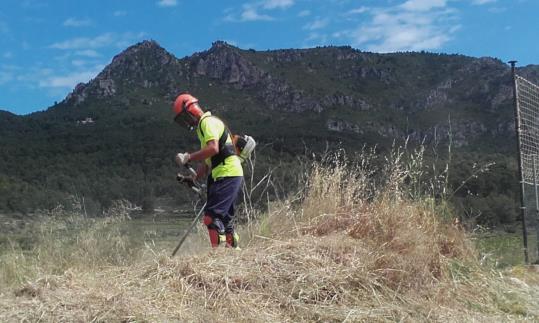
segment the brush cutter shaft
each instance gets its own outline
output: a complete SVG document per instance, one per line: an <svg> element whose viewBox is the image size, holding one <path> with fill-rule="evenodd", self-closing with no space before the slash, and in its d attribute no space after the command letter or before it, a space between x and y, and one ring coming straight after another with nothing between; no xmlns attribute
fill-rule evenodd
<svg viewBox="0 0 539 323"><path fill-rule="evenodd" d="M186 239L189 234L195 226L200 219L204 211L206 204L205 202L204 204L198 213L195 218L189 226L188 228L182 236L178 244L174 250L171 257L174 257L177 252L180 248Z"/></svg>

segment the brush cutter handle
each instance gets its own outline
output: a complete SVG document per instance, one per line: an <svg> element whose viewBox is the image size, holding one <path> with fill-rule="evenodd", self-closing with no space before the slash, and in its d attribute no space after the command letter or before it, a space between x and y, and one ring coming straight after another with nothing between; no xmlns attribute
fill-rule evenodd
<svg viewBox="0 0 539 323"><path fill-rule="evenodd" d="M193 182L189 182L188 185L193 191L199 195L202 195L202 190L198 185Z"/></svg>
<svg viewBox="0 0 539 323"><path fill-rule="evenodd" d="M187 182L187 185L194 191L202 198L203 198L203 186L201 185L196 181L197 173L193 167L188 163L183 165L189 172L193 177L193 180Z"/></svg>
<svg viewBox="0 0 539 323"><path fill-rule="evenodd" d="M197 177L197 173L195 169L188 163L183 165L185 166L183 167L187 168L187 169L191 174L192 176L193 174L193 178L196 178Z"/></svg>

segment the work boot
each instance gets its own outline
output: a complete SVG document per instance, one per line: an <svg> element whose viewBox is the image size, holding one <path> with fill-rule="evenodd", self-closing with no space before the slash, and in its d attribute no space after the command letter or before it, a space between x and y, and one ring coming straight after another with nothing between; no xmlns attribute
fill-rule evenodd
<svg viewBox="0 0 539 323"><path fill-rule="evenodd" d="M226 247L229 248L231 247L232 248L236 249L241 250L239 247L239 235L236 233L226 233Z"/></svg>
<svg viewBox="0 0 539 323"><path fill-rule="evenodd" d="M219 245L221 241L220 236L217 231L217 230L208 228L208 231L210 243L212 248L217 248Z"/></svg>

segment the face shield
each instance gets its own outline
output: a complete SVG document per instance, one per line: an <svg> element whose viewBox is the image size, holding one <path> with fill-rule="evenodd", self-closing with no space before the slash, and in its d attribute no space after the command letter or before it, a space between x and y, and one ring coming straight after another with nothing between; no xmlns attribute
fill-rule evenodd
<svg viewBox="0 0 539 323"><path fill-rule="evenodd" d="M190 114L187 112L186 112L178 114L175 118L174 121L181 126L184 127L190 131L193 131L196 125L196 119Z"/></svg>

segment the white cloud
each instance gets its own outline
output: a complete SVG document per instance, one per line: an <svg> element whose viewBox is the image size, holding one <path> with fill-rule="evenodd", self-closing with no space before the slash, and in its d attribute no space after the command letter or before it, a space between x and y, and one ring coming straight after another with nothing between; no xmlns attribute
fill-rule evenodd
<svg viewBox="0 0 539 323"><path fill-rule="evenodd" d="M127 12L122 10L118 10L114 12L113 15L113 16L118 17L126 16L127 14Z"/></svg>
<svg viewBox="0 0 539 323"><path fill-rule="evenodd" d="M362 6L363 7L356 8L348 11L345 15L352 15L361 14L366 12L370 9L368 7Z"/></svg>
<svg viewBox="0 0 539 323"><path fill-rule="evenodd" d="M107 33L100 35L93 38L83 37L79 37L52 44L48 47L65 50L70 49L95 48L105 47L111 44L114 40L114 33Z"/></svg>
<svg viewBox="0 0 539 323"><path fill-rule="evenodd" d="M348 36L350 33L350 31L346 30L341 31L334 32L330 35L334 38L342 38Z"/></svg>
<svg viewBox="0 0 539 323"><path fill-rule="evenodd" d="M26 86L33 87L40 81L50 76L53 72L53 70L49 68L41 68L36 66L25 69L20 69L17 73L16 79L17 81L26 83Z"/></svg>
<svg viewBox="0 0 539 323"><path fill-rule="evenodd" d="M259 14L255 8L248 8L243 11L241 15L241 21L270 21L274 19L270 15Z"/></svg>
<svg viewBox="0 0 539 323"><path fill-rule="evenodd" d="M67 27L85 27L93 25L93 21L89 19L79 19L71 17L64 21L63 25Z"/></svg>
<svg viewBox="0 0 539 323"><path fill-rule="evenodd" d="M276 18L263 12L276 9L285 9L295 4L295 0L267 0L263 1L255 2L247 3L243 4L240 15L237 15L233 12L238 11L231 8L225 9L225 16L223 20L229 22L242 22L265 21L272 21ZM305 10L300 13L300 16L305 16L310 14L311 11Z"/></svg>
<svg viewBox="0 0 539 323"><path fill-rule="evenodd" d="M9 51L6 52L1 56L6 59L10 59L13 58L13 53Z"/></svg>
<svg viewBox="0 0 539 323"><path fill-rule="evenodd" d="M72 65L77 67L81 67L88 64L88 62L84 60L79 59L75 59L71 61L71 63Z"/></svg>
<svg viewBox="0 0 539 323"><path fill-rule="evenodd" d="M87 82L103 70L105 64L96 64L90 65L81 61L74 60L68 66L67 62L61 65L61 70L56 70L49 67L51 61L46 64L38 63L30 67L22 67L15 65L2 64L0 59L0 85L6 84L12 84L17 87L22 87L30 89L41 89L42 93L51 94L60 98L65 97L66 90L72 90L79 82Z"/></svg>
<svg viewBox="0 0 539 323"><path fill-rule="evenodd" d="M161 0L157 2L157 5L160 7L173 7L177 5L177 0Z"/></svg>
<svg viewBox="0 0 539 323"><path fill-rule="evenodd" d="M457 22L456 11L448 6L446 0L409 0L402 4L386 8L374 8L370 10L371 20L359 26L351 35L352 45L359 47L365 47L369 50L379 52L407 51L430 50L438 49L451 40L453 34L461 27Z"/></svg>
<svg viewBox="0 0 539 323"><path fill-rule="evenodd" d="M277 9L277 8L281 9L285 9L294 5L294 0L266 0L262 5L264 9Z"/></svg>
<svg viewBox="0 0 539 323"><path fill-rule="evenodd" d="M299 12L298 15L300 17L305 17L310 15L311 13L311 11L309 10L303 10Z"/></svg>
<svg viewBox="0 0 539 323"><path fill-rule="evenodd" d="M323 43L327 41L327 35L318 33L319 32L313 32L309 34L306 40L307 42L316 40L318 42Z"/></svg>
<svg viewBox="0 0 539 323"><path fill-rule="evenodd" d="M100 57L101 57L101 53L100 55L97 51L91 49L88 49L84 50L80 50L75 52L75 55L89 57L93 58Z"/></svg>
<svg viewBox="0 0 539 323"><path fill-rule="evenodd" d="M401 5L403 9L410 11L428 11L435 8L442 8L446 6L447 4L447 0L408 0L403 4Z"/></svg>
<svg viewBox="0 0 539 323"><path fill-rule="evenodd" d="M238 20L242 22L255 21L269 21L273 20L273 17L263 14L259 14L257 6L250 4L245 4L244 3L242 12L239 19L234 19L233 17L233 20Z"/></svg>
<svg viewBox="0 0 539 323"><path fill-rule="evenodd" d="M79 37L70 39L60 42L54 43L49 46L51 48L65 50L84 50L101 48L113 45L116 47L123 47L143 38L146 34L142 32L140 33L131 33L129 32L120 34L108 32L97 36L93 38L87 37ZM80 53L85 53L91 55L96 53L83 51Z"/></svg>
<svg viewBox="0 0 539 323"><path fill-rule="evenodd" d="M325 27L329 24L329 19L327 18L319 18L303 26L303 29L310 30L316 30L321 29Z"/></svg>
<svg viewBox="0 0 539 323"><path fill-rule="evenodd" d="M472 4L475 5L483 5L491 3L494 3L498 1L496 0L472 0Z"/></svg>
<svg viewBox="0 0 539 323"><path fill-rule="evenodd" d="M39 84L40 87L55 87L70 88L74 88L77 84L82 82L86 82L93 78L96 74L92 72L80 72L78 73L73 73L68 75L52 77L46 80L40 81Z"/></svg>
<svg viewBox="0 0 539 323"><path fill-rule="evenodd" d="M101 65L99 66L95 66L93 69L89 70L70 73L66 75L54 75L44 79L39 82L39 87L44 88L64 88L71 89L75 87L79 83L83 82L87 82L94 77L105 67Z"/></svg>
<svg viewBox="0 0 539 323"><path fill-rule="evenodd" d="M21 69L19 66L15 65L1 64L0 67L0 85L2 85L13 81L16 80L16 75L20 75L21 73Z"/></svg>

